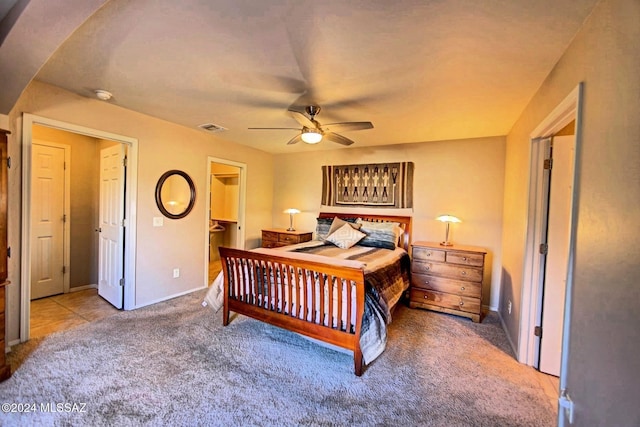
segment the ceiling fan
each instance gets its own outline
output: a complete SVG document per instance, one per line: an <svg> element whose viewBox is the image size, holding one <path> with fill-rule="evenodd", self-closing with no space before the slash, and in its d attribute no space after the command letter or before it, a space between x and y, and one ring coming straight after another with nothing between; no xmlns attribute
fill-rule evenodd
<svg viewBox="0 0 640 427"><path fill-rule="evenodd" d="M302 129L294 128L248 128L252 130L280 130L285 129L300 130L300 133L287 142L288 145L295 144L301 141L311 144L319 143L323 138L344 145L352 145L354 141L335 132L338 132L370 129L374 126L371 122L351 122L333 123L322 125L315 120L315 116L320 112L321 108L319 106L312 105L305 107L305 113L291 109L287 111L302 127Z"/></svg>

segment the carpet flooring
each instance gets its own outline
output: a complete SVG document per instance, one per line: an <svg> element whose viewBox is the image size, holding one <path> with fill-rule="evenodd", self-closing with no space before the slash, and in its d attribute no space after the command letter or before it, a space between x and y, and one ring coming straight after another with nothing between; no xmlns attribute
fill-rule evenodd
<svg viewBox="0 0 640 427"><path fill-rule="evenodd" d="M319 426L555 426L555 413L532 368L519 364L513 356L496 314L489 314L481 324L445 314L399 307L390 326L387 350L358 377L353 375L352 355L318 345L297 335L242 316L233 316L230 325L223 328L220 314L201 306L204 290L151 306L126 312L15 347L8 357L17 368L10 379L0 384L0 425L25 426L163 426L230 426Z"/></svg>

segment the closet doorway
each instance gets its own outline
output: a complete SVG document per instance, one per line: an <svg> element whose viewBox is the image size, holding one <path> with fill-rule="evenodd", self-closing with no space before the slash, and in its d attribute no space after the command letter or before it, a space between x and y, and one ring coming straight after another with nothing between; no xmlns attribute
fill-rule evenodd
<svg viewBox="0 0 640 427"><path fill-rule="evenodd" d="M206 256L208 261L207 272L207 287L211 284L220 270L219 246L244 249L245 175L247 165L229 160L210 157L208 161L208 199L207 210L208 230Z"/></svg>

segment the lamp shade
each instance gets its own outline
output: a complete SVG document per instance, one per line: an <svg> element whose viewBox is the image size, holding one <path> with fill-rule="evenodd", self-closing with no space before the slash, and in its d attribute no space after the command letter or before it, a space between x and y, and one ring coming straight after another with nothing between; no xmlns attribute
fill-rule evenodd
<svg viewBox="0 0 640 427"><path fill-rule="evenodd" d="M297 209L293 208L289 208L285 210L284 209L283 213L290 214L297 214L301 212Z"/></svg>
<svg viewBox="0 0 640 427"><path fill-rule="evenodd" d="M462 221L460 219L454 216L447 214L443 215L440 215L435 219L442 222L459 223Z"/></svg>
<svg viewBox="0 0 640 427"><path fill-rule="evenodd" d="M304 128L301 135L301 139L306 143L313 144L319 143L322 139L323 136L322 133L317 130L314 129Z"/></svg>

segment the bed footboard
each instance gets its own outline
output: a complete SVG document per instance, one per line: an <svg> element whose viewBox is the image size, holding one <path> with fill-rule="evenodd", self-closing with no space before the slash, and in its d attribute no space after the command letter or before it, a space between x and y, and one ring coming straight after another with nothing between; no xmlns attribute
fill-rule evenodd
<svg viewBox="0 0 640 427"><path fill-rule="evenodd" d="M289 258L285 256L266 254L221 247L219 248L224 278L224 293L223 324L228 326L231 311L353 351L355 375L361 376L363 370L362 353L359 340L365 301L364 271L357 268L331 265L310 261Z"/></svg>

